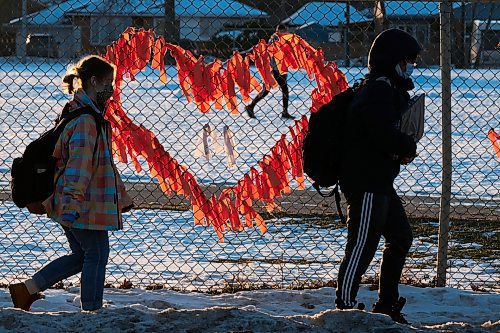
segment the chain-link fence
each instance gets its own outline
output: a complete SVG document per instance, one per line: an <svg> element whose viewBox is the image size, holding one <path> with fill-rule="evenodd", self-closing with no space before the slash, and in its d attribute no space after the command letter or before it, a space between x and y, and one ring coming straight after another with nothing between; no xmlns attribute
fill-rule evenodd
<svg viewBox="0 0 500 333"><path fill-rule="evenodd" d="M412 223L414 240L403 275L404 283L435 285L441 277L449 287L499 289L500 158L488 138L489 129L500 132L499 92L500 80L500 6L497 1L485 2L370 1L326 2L266 0L212 1L181 0L149 1L122 0L2 1L0 44L0 185L3 189L0 223L0 279L4 284L26 277L67 250L66 240L58 223L14 206L10 192L10 170L13 159L23 153L25 146L50 127L70 97L61 91L61 79L68 65L84 55L94 53L105 55L128 27L150 31L155 42L161 37L183 52L188 51L205 66L212 66L219 59L224 70L238 51L246 58L261 39L268 40L278 23L310 44L311 48L324 50L325 61L334 61L350 85L367 73L367 53L376 34L387 28L399 28L413 35L425 49L413 74L416 87L411 94L426 93L425 135L418 145L419 155L412 164L403 167L396 183ZM347 228L337 220L334 200L320 198L306 178L304 185L289 169L289 193L266 201L256 200L252 205L263 218L268 229L264 234L257 226L224 233L221 243L213 227L194 224L192 200L178 193L165 194L156 178L151 176L147 159L137 159L142 171L133 162L117 164L136 207L124 216L124 231L113 232L107 280L115 284L125 278L138 285L193 290L228 290L258 287L303 287L325 285L335 280L346 242ZM289 144L300 130L301 116L308 116L317 83L304 69L290 70L262 101L252 104L259 91L250 91L248 100L241 85L237 86L232 110L213 101L203 110L203 101L186 99L179 61L171 50L164 56L165 72L161 75L161 63L149 62L142 71L125 76L121 88L122 108L133 123L153 134L171 157L191 173L207 198L214 192L218 200L225 189L234 189L246 176L261 170L283 135ZM376 278L381 249L367 272L367 278ZM263 78L252 60L247 71L263 85Z"/></svg>

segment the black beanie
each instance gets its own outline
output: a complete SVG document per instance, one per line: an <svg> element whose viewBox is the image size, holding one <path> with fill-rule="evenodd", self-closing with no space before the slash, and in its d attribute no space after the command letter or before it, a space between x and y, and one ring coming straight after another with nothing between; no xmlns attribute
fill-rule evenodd
<svg viewBox="0 0 500 333"><path fill-rule="evenodd" d="M388 29L379 34L375 39L370 49L368 59L368 65L371 73L383 74L385 75L394 76L396 64L402 60L411 60L415 58L422 49L416 39L406 32L399 29Z"/></svg>

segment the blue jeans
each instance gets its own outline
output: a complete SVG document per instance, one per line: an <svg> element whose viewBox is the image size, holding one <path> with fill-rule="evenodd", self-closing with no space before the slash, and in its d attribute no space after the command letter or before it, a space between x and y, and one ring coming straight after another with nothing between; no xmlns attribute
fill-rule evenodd
<svg viewBox="0 0 500 333"><path fill-rule="evenodd" d="M107 231L87 230L70 228L63 226L64 231L69 243L71 250L71 254L66 255L51 262L38 271L32 278L39 289L43 291L60 281L81 272L81 303L82 309L90 311L98 309L102 307L103 293L106 267L109 255L109 240Z"/></svg>

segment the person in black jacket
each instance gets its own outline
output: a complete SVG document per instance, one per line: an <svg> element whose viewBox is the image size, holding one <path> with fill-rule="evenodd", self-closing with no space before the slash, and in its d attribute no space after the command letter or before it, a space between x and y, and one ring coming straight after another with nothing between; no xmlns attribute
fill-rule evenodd
<svg viewBox="0 0 500 333"><path fill-rule="evenodd" d="M417 57L421 50L419 43L410 35L399 29L389 29L378 35L371 46L368 62L369 73L363 80L355 95L346 118L340 179L340 187L345 196L348 207L348 236L345 254L339 270L336 298L337 309L351 309L357 304L356 298L362 276L366 271L376 252L381 236L385 237L385 246L380 270L379 299L374 305L373 312L388 314L397 322L407 323L400 313L406 299L399 297L398 286L406 256L412 243L412 232L400 198L396 193L393 184L400 170L400 165L410 163L416 156L416 144L413 138L401 132L399 126L402 113L408 108L409 96L408 91L414 89L411 74ZM365 308L360 302L357 308Z"/></svg>
<svg viewBox="0 0 500 333"><path fill-rule="evenodd" d="M283 110L280 116L285 119L294 119L295 117L291 115L288 111L289 97L289 92L287 80L287 73L281 74L278 69L276 62L272 56L270 60L271 63L272 73L280 88L282 92L283 100ZM266 97L269 93L269 92L264 85L262 90L254 99L249 105L245 106L245 110L250 118L256 118L254 111L256 104ZM284 34L288 32L285 26L280 24L276 27L276 31L271 37L268 42L268 44L271 44L279 39L278 34Z"/></svg>

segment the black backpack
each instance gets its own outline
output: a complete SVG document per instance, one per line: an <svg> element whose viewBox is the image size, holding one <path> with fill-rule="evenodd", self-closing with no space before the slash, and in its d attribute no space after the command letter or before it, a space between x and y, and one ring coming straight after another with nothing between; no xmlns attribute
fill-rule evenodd
<svg viewBox="0 0 500 333"><path fill-rule="evenodd" d="M322 197L330 197L335 194L335 198L338 212L342 221L345 220L340 208L340 197L338 186L340 171L340 161L342 157L342 142L345 117L350 107L351 103L359 85L355 84L353 87L349 88L343 92L334 96L330 102L320 107L318 111L310 114L309 121L309 127L303 143L303 165L304 171L313 182L313 186ZM333 187L335 187L327 194L321 192L321 188Z"/></svg>
<svg viewBox="0 0 500 333"><path fill-rule="evenodd" d="M102 116L88 106L70 112L67 104L56 122L56 126L44 133L37 139L30 143L26 148L22 156L14 159L12 164L11 173L12 178L11 183L12 198L17 207L22 208L27 207L31 213L40 214L46 213L41 203L53 193L55 181L54 182L56 159L52 156L57 142L65 127L70 121L83 114L90 114L94 116L97 125L103 122Z"/></svg>

